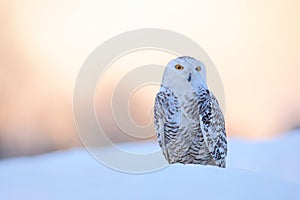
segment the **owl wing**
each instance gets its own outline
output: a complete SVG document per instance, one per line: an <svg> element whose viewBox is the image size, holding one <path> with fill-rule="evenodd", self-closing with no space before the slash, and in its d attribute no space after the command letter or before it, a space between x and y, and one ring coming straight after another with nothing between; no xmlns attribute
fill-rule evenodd
<svg viewBox="0 0 300 200"><path fill-rule="evenodd" d="M177 98L173 92L169 89L163 86L162 86L155 99L154 110L154 125L158 140L159 144L166 159L170 164L170 159L168 151L168 147L176 140L176 134L179 130L180 116L179 104Z"/></svg>
<svg viewBox="0 0 300 200"><path fill-rule="evenodd" d="M213 94L208 90L204 88L201 88L199 93L200 101L200 127L203 134L204 140L208 148L211 155L217 166L225 168L226 164L225 158L227 154L227 143L226 136L225 123L223 115L220 107L217 100Z"/></svg>

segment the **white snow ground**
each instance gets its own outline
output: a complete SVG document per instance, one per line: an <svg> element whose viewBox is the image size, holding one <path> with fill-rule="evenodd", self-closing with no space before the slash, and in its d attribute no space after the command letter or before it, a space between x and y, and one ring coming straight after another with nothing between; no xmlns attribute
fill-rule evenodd
<svg viewBox="0 0 300 200"><path fill-rule="evenodd" d="M245 199L300 199L300 130L275 140L257 143L249 143L233 139L229 141L228 167L224 170L214 167L176 164L155 172L146 174L128 174L115 171L100 164L83 149L77 149L52 153L33 157L15 158L0 161L0 200L13 199L128 199L206 199ZM143 149L142 145L137 147Z"/></svg>

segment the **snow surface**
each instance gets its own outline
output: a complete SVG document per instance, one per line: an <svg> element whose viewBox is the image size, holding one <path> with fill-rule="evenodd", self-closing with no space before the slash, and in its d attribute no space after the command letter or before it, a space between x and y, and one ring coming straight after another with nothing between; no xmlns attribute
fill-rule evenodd
<svg viewBox="0 0 300 200"><path fill-rule="evenodd" d="M183 165L179 164L171 165L161 170L145 174L131 174L118 172L102 165L98 162L84 149L75 149L67 151L56 152L39 156L9 159L0 161L0 199L79 199L205 199L252 199L300 199L300 131L267 142L251 143L234 139L229 140L229 153L227 161L228 166L225 170L215 167L195 165ZM143 148L142 144L129 144L135 148Z"/></svg>

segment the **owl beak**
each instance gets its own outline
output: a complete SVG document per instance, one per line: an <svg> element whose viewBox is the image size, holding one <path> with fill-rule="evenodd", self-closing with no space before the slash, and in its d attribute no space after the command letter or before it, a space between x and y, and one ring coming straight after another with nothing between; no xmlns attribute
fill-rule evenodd
<svg viewBox="0 0 300 200"><path fill-rule="evenodd" d="M190 72L187 79L190 83L191 79L191 73Z"/></svg>

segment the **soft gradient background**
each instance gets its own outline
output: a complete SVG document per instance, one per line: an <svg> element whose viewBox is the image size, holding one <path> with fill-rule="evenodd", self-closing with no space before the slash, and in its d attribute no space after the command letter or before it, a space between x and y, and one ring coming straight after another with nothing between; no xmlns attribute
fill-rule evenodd
<svg viewBox="0 0 300 200"><path fill-rule="evenodd" d="M169 29L186 35L203 47L214 62L222 78L226 97L226 111L225 113L228 136L254 140L266 140L300 126L300 56L300 23L300 2L296 0L256 0L202 1L196 0L174 1L141 1L135 0L119 1L67 1L33 0L29 1L1 0L0 7L0 157L27 155L80 145L73 122L72 107L72 92L77 73L87 56L100 44L114 35L134 29L151 27ZM147 93L142 92L140 100L135 103L142 109L152 101ZM133 119L143 118L140 111ZM154 96L155 91L152 87L150 97ZM111 127L112 134L116 128Z"/></svg>

